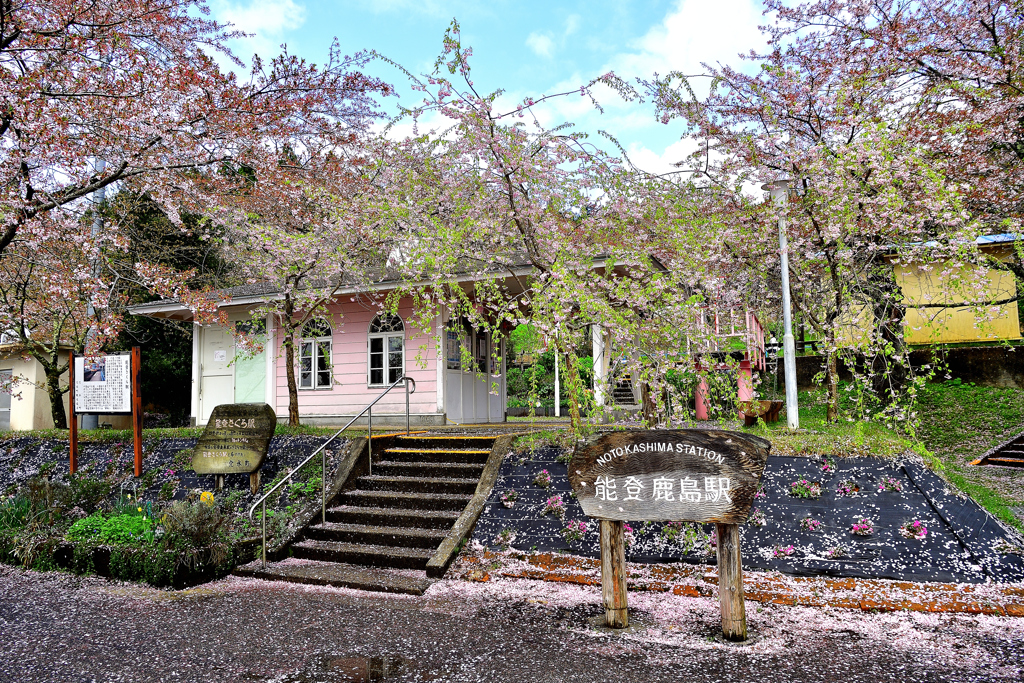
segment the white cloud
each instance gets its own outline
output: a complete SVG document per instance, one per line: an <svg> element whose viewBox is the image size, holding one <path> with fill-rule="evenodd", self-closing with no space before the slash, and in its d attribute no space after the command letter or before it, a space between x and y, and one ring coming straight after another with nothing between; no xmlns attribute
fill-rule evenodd
<svg viewBox="0 0 1024 683"><path fill-rule="evenodd" d="M553 40L549 35L533 32L526 38L526 44L536 55L547 58L552 57L555 45Z"/></svg>
<svg viewBox="0 0 1024 683"><path fill-rule="evenodd" d="M285 41L285 32L300 28L306 22L306 7L293 0L213 0L211 7L214 17L220 22L230 24L235 29L251 35L236 42L233 49L242 59L248 59L254 52L264 58L269 59L280 52L279 46Z"/></svg>
<svg viewBox="0 0 1024 683"><path fill-rule="evenodd" d="M566 22L566 26L564 34L567 37L575 33L579 27L581 17L575 13L567 17Z"/></svg>
<svg viewBox="0 0 1024 683"><path fill-rule="evenodd" d="M765 46L765 39L758 29L759 24L766 23L761 2L757 0L718 0L712 3L700 0L678 0L675 7L660 24L654 26L641 38L633 44L635 50L615 56L609 65L623 76L649 77L656 72L663 74L675 70L691 75L706 73L705 63L713 65L720 63L741 66L738 54L761 49Z"/></svg>

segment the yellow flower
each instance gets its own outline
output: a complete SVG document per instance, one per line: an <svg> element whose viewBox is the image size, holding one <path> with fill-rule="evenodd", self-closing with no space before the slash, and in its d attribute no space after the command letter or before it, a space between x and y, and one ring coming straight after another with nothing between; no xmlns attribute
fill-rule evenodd
<svg viewBox="0 0 1024 683"><path fill-rule="evenodd" d="M143 508L139 507L136 509L140 512L143 510L141 509Z"/></svg>
<svg viewBox="0 0 1024 683"><path fill-rule="evenodd" d="M203 492L200 496L200 501L212 507L214 503L214 495L210 492Z"/></svg>

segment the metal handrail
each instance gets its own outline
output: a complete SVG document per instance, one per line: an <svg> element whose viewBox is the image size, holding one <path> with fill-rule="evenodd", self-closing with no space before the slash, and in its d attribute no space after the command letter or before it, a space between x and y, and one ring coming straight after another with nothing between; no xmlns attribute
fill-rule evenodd
<svg viewBox="0 0 1024 683"><path fill-rule="evenodd" d="M410 417L410 394L415 393L416 383L414 379L407 376L403 376L385 389L382 393L369 403L346 424L327 440L315 451L297 466L283 479L252 504L247 516L252 520L253 513L258 506L262 505L262 566L266 568L266 501L275 491L286 483L291 481L293 474L299 471L318 454L322 454L322 511L321 524L326 524L326 446L339 436L364 414L368 412L368 452L371 462L370 466L372 471L372 407L400 383L404 383L406 394L406 409L407 435L411 432ZM410 392L409 383L413 384Z"/></svg>

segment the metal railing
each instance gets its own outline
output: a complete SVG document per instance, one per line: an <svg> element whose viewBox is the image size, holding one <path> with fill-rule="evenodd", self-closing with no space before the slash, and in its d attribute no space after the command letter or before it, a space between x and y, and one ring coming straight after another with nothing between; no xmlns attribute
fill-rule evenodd
<svg viewBox="0 0 1024 683"><path fill-rule="evenodd" d="M256 508L262 505L262 566L266 568L266 547L267 543L266 528L266 500L283 485L291 481L293 475L298 472L315 457L320 454L322 459L321 514L321 524L326 524L326 491L327 487L326 468L326 447L339 436L364 414L368 415L368 455L370 462L370 471L372 475L372 407L398 385L404 383L406 401L406 434L410 433L411 429L410 418L410 394L415 392L416 384L414 378L404 376L385 389L382 393L369 403L344 426L335 433L316 450L279 482L253 503L248 514L250 521ZM410 382L413 387L410 392Z"/></svg>

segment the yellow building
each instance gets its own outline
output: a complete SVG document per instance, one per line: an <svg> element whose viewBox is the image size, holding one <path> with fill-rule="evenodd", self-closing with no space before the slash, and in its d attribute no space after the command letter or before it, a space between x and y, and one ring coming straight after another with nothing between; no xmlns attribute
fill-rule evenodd
<svg viewBox="0 0 1024 683"><path fill-rule="evenodd" d="M903 293L905 306L904 333L906 341L911 344L990 342L1012 341L1022 339L1017 301L1010 301L1017 296L1017 283L1012 273L992 268L964 267L951 270L946 262L897 265L894 271L895 278ZM839 338L841 344L853 346L856 341L863 341L870 324L870 310L865 306L858 306L853 312L841 318ZM1014 235L997 235L978 238L980 249L990 256L1004 262L1014 257ZM995 302L1006 301L999 305L977 306L978 302Z"/></svg>
<svg viewBox="0 0 1024 683"><path fill-rule="evenodd" d="M1016 297L1018 284L1011 272L990 268L954 269L951 274L944 264L913 264L896 266L895 277L904 294L906 303L905 336L908 343L943 343L988 342L1022 339L1017 301L987 307L957 305L966 303L1007 301ZM1014 257L1013 235L999 235L979 238L980 249L993 258L1004 262Z"/></svg>

